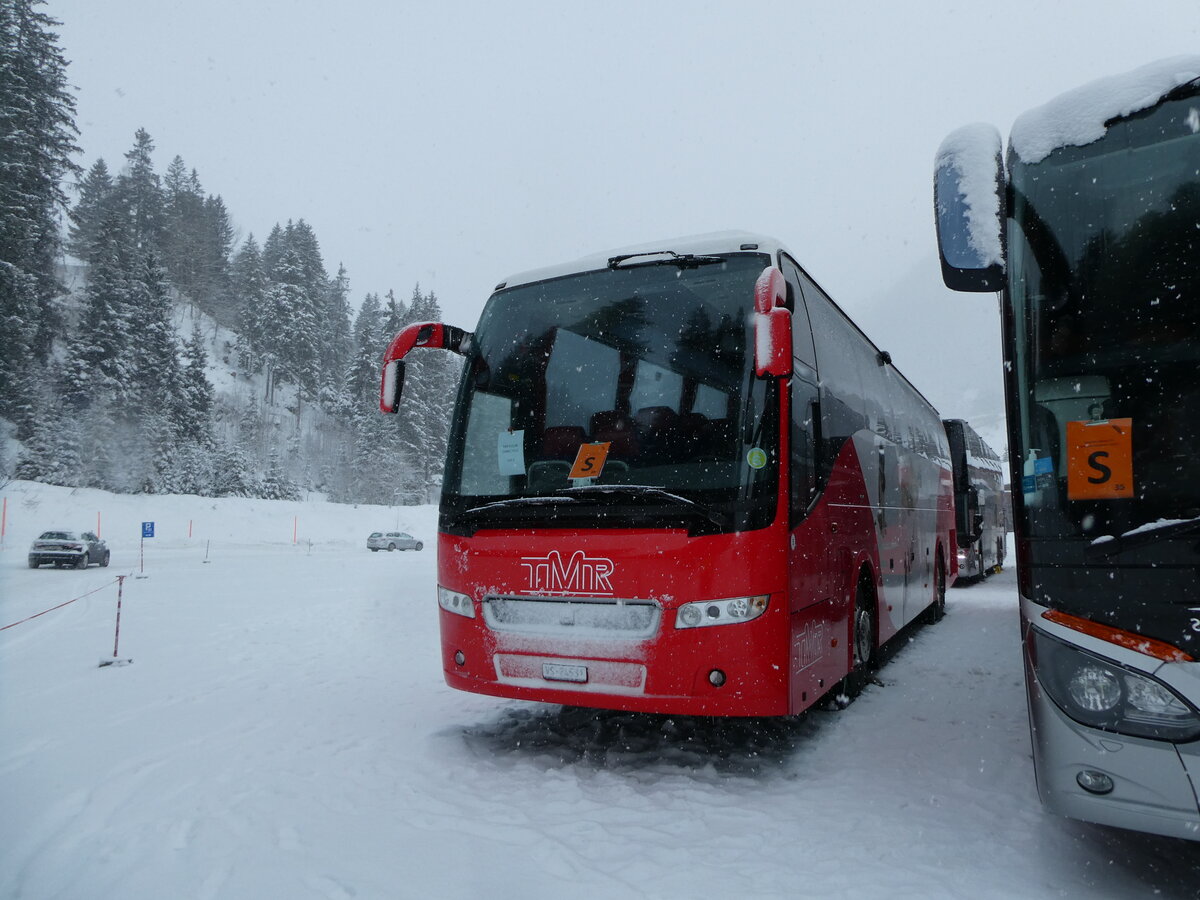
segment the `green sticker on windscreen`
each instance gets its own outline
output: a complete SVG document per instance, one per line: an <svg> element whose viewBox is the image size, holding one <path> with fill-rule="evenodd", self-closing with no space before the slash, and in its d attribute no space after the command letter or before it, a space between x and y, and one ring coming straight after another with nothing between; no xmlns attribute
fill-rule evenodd
<svg viewBox="0 0 1200 900"><path fill-rule="evenodd" d="M747 462L750 467L756 469L761 469L766 465L767 459L767 455L765 451L757 447L751 449L747 455Z"/></svg>

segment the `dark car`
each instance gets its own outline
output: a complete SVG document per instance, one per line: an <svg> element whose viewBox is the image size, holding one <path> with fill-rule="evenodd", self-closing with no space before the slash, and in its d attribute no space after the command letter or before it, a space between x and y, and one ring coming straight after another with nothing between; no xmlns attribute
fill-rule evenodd
<svg viewBox="0 0 1200 900"><path fill-rule="evenodd" d="M56 567L70 566L81 569L85 568L92 562L104 567L109 565L110 553L105 542L93 533L64 530L50 530L44 532L34 541L29 550L28 563L30 568L36 568L44 564L52 564Z"/></svg>

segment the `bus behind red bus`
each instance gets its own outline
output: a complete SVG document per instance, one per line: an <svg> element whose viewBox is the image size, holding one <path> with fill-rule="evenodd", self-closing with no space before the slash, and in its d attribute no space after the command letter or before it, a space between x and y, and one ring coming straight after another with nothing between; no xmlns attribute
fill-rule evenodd
<svg viewBox="0 0 1200 900"><path fill-rule="evenodd" d="M439 511L438 584L443 667L447 684L466 691L567 705L674 714L770 716L799 713L830 693L852 695L870 672L880 647L920 616L939 617L957 568L952 477L947 439L938 413L775 240L747 234L723 234L655 243L509 278L489 298L474 334L438 323L414 324L397 335L385 355L380 409L394 413L400 401L405 357L414 348L441 348L464 356Z"/></svg>
<svg viewBox="0 0 1200 900"><path fill-rule="evenodd" d="M965 585L1000 570L1006 558L1009 523L1009 492L1004 489L1003 465L998 455L967 422L961 419L946 419L944 424L949 442L954 478L959 585Z"/></svg>

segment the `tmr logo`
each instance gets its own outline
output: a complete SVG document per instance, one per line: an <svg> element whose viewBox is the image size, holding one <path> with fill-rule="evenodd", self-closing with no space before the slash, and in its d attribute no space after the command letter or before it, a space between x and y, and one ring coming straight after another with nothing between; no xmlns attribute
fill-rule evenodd
<svg viewBox="0 0 1200 900"><path fill-rule="evenodd" d="M609 578L614 570L614 565L609 558L587 558L582 550L576 550L565 564L559 551L552 551L545 557L522 557L521 565L527 568L529 588L522 593L530 594L586 596L613 596L613 589Z"/></svg>
<svg viewBox="0 0 1200 900"><path fill-rule="evenodd" d="M794 636L793 645L797 671L803 671L820 660L823 655L826 641L825 624L822 620L806 624L803 630Z"/></svg>

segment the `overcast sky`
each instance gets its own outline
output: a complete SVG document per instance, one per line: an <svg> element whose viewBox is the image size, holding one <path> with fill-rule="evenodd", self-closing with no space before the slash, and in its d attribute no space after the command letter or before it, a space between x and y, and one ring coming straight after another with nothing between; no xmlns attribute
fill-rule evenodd
<svg viewBox="0 0 1200 900"><path fill-rule="evenodd" d="M199 172L205 191L222 195L242 237L252 232L261 241L274 223L304 217L316 230L329 271L346 264L355 307L368 290L409 295L415 283L436 292L450 322L472 328L490 290L508 274L643 240L733 228L776 235L851 314L871 319L871 307L894 302L897 283L940 310L946 303L935 266L931 200L932 158L945 133L966 122L989 120L1005 134L1016 115L1082 83L1160 58L1200 51L1200 3L1195 0L961 0L953 2L504 3L293 0L48 0L77 91L82 165L101 157L118 170L139 126L153 135L160 173L177 153ZM952 322L938 327L955 340Z"/></svg>

